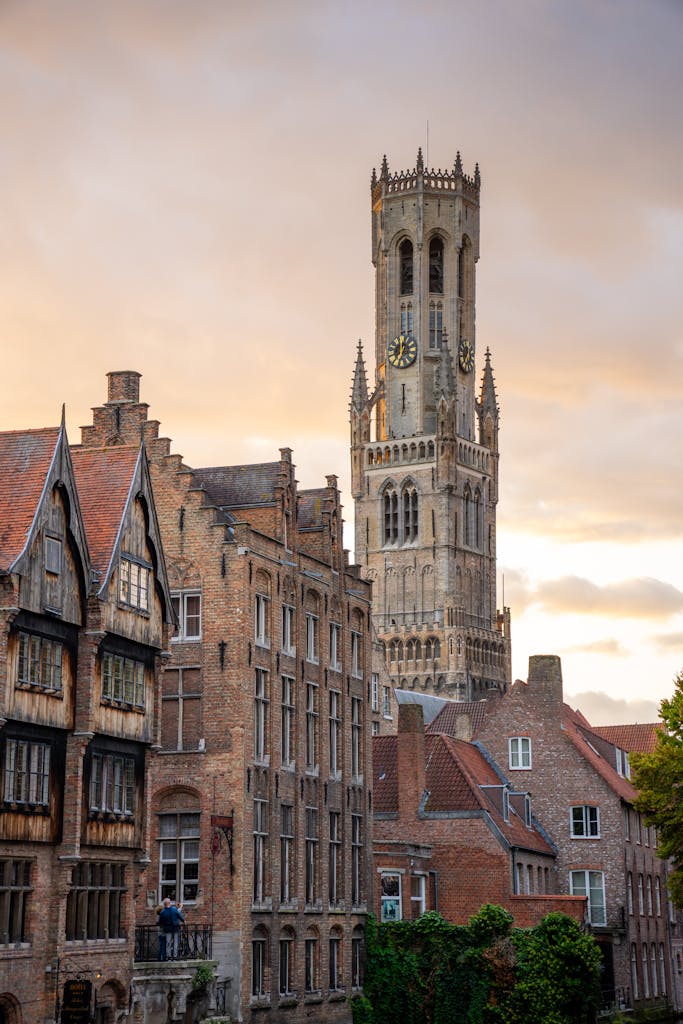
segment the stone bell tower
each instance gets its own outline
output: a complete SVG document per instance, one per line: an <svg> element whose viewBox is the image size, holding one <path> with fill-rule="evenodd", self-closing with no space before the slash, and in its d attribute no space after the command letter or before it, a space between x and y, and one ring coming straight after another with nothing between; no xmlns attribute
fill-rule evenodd
<svg viewBox="0 0 683 1024"><path fill-rule="evenodd" d="M477 164L473 177L464 173L459 152L451 171L426 169L420 149L413 170L391 173L385 156L379 176L373 171L371 183L372 249L376 291L375 384L368 386L362 346L359 341L351 398L351 449L356 559L373 583L374 626L386 659L386 668L395 687L420 690L463 700L475 700L506 688L510 680L510 610L496 610L496 510L498 498L498 404L489 352L485 354L480 385L476 388L475 288L479 243L480 174Z"/></svg>

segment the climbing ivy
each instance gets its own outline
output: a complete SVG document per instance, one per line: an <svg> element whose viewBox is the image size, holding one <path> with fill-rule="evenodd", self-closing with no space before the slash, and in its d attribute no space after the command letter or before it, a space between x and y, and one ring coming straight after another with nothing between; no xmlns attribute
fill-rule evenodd
<svg viewBox="0 0 683 1024"><path fill-rule="evenodd" d="M366 933L367 962L363 996L352 1001L353 1024L529 1024L590 1024L599 1001L599 974L601 958L597 944L573 920L561 914L549 914L535 929L513 929L513 916L499 906L486 905L464 926L451 925L433 911L413 921L379 924L370 916Z"/></svg>

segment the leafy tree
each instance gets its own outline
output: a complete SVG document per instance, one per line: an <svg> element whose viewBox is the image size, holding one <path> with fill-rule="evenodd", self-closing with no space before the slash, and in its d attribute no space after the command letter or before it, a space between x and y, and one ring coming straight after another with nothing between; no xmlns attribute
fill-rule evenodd
<svg viewBox="0 0 683 1024"><path fill-rule="evenodd" d="M660 714L665 729L658 730L655 750L650 754L634 754L631 759L633 771L632 780L639 791L634 807L643 813L647 825L656 825L658 838L658 855L664 859L671 859L673 867L669 880L672 901L678 907L683 907L683 671L674 680L675 690L672 698L661 701Z"/></svg>

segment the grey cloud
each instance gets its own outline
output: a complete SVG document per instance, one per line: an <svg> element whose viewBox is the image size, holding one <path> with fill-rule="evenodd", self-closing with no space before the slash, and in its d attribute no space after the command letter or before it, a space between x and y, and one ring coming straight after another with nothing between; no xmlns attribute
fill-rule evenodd
<svg viewBox="0 0 683 1024"><path fill-rule="evenodd" d="M573 613L646 619L651 618L655 619L674 615L683 609L683 593L671 584L652 578L640 578L599 586L587 579L573 576L568 576L559 579L540 582L535 593L536 601L547 611L555 613Z"/></svg>
<svg viewBox="0 0 683 1024"><path fill-rule="evenodd" d="M651 637L651 642L658 651L665 653L678 650L681 654L681 664L683 667L683 632L674 632L670 633L663 633L657 634Z"/></svg>
<svg viewBox="0 0 683 1024"><path fill-rule="evenodd" d="M588 691L574 694L565 694L565 702L573 708L580 710L592 725L613 725L654 723L659 720L659 705L656 701L642 700L622 700L611 697L604 693L593 691Z"/></svg>

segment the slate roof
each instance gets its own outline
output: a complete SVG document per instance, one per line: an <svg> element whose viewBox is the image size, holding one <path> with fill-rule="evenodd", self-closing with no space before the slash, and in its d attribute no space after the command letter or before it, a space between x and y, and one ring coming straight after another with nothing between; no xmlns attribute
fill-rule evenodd
<svg viewBox="0 0 683 1024"><path fill-rule="evenodd" d="M427 731L441 733L452 736L456 735L458 718L464 715L468 715L471 723L472 736L475 736L484 723L490 705L486 699L470 702L450 701L446 702L442 710L430 724Z"/></svg>
<svg viewBox="0 0 683 1024"><path fill-rule="evenodd" d="M27 542L60 435L60 427L0 433L0 570L8 570L22 552Z"/></svg>
<svg viewBox="0 0 683 1024"><path fill-rule="evenodd" d="M426 813L470 812L487 811L510 845L550 855L555 853L535 827L527 828L523 820L510 808L509 822L505 821L500 809L486 787L495 787L498 794L503 781L480 750L471 743L440 734L425 734L425 787L430 792L424 808ZM394 813L398 812L398 780L397 735L373 737L373 804L376 812Z"/></svg>
<svg viewBox="0 0 683 1024"><path fill-rule="evenodd" d="M323 525L322 514L325 507L324 503L328 493L325 488L299 491L297 509L297 522L299 530L321 530Z"/></svg>
<svg viewBox="0 0 683 1024"><path fill-rule="evenodd" d="M279 462L259 464L208 468L193 470L192 474L194 486L205 491L212 504L222 508L242 508L275 505L275 490L278 483L281 466Z"/></svg>
<svg viewBox="0 0 683 1024"><path fill-rule="evenodd" d="M657 732L663 729L663 722L656 723L606 726L593 727L594 732L616 746L628 752L651 753L656 749Z"/></svg>
<svg viewBox="0 0 683 1024"><path fill-rule="evenodd" d="M566 703L563 707L562 722L565 734L577 750L615 792L627 802L633 802L636 796L635 787L626 779L617 774L615 760L603 756L614 749L597 731L585 725L586 720L580 713L573 711ZM603 753L599 753L602 746Z"/></svg>
<svg viewBox="0 0 683 1024"><path fill-rule="evenodd" d="M98 572L100 581L105 580L125 510L141 449L131 446L116 446L102 449L72 448L71 454L78 493L93 568Z"/></svg>

